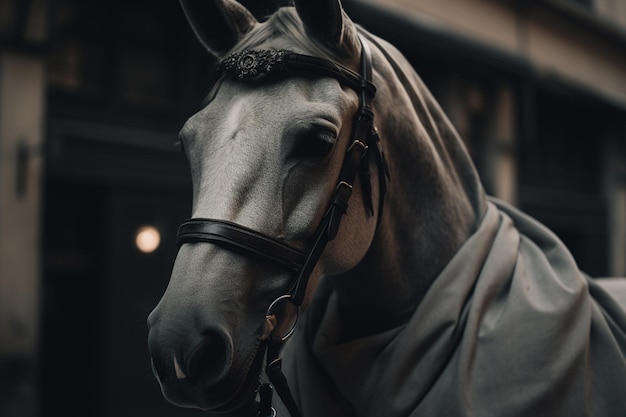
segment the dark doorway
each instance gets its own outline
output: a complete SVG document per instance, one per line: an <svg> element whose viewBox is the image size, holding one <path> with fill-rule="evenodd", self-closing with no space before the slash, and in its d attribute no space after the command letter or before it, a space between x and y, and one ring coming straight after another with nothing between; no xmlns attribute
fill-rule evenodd
<svg viewBox="0 0 626 417"><path fill-rule="evenodd" d="M41 377L42 415L46 417L127 416L147 415L156 416L192 416L199 412L176 408L165 401L151 372L147 344L146 318L165 290L176 252L175 235L178 224L190 214L190 198L187 193L153 189L60 182L52 181L47 185L44 238L44 277L42 323L42 368ZM145 253L138 249L135 240L137 232L144 226L151 226L160 233L160 243L154 251Z"/></svg>

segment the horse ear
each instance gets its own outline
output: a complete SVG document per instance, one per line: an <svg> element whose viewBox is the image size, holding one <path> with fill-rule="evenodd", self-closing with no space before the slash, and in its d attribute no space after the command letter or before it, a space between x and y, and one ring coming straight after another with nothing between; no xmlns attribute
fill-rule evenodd
<svg viewBox="0 0 626 417"><path fill-rule="evenodd" d="M258 22L254 16L243 6L234 0L180 0L184 12L193 30L200 41L212 54L221 57L236 45Z"/></svg>
<svg viewBox="0 0 626 417"><path fill-rule="evenodd" d="M306 29L319 40L327 45L336 49L348 47L346 48L350 49L355 46L354 41L356 38L356 30L354 26L344 13L341 5L340 0L294 0L294 4L300 17L303 22Z"/></svg>

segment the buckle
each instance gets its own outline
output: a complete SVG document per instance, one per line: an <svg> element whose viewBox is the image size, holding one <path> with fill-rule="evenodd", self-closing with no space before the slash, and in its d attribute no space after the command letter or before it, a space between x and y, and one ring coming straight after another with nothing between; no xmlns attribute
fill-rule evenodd
<svg viewBox="0 0 626 417"><path fill-rule="evenodd" d="M361 141L357 139L355 139L349 147L346 154L350 154L354 149L358 150L361 155L361 158L363 158L368 150L368 146Z"/></svg>

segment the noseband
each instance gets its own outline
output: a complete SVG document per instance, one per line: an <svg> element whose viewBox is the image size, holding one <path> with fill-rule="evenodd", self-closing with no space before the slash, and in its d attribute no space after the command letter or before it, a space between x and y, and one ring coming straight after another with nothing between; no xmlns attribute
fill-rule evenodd
<svg viewBox="0 0 626 417"><path fill-rule="evenodd" d="M235 223L216 219L192 218L182 223L178 231L177 243L179 247L186 243L211 243L236 252L275 263L293 271L294 278L289 292L278 297L269 307L266 316L272 315L276 304L287 300L299 308L303 300L310 276L328 242L334 239L338 231L341 219L347 210L355 179L359 175L365 206L373 216L368 155L374 154L378 167L381 204L385 192L388 173L377 131L374 127L371 103L377 91L372 82L372 63L370 50L366 43L361 42L360 74L340 64L324 59L283 50L247 50L233 53L220 62L217 75L244 82L260 82L264 79L295 76L331 77L355 91L359 98L359 107L354 117L351 136L338 181L323 218L315 233L313 243L307 253L292 247L276 239ZM289 337L295 328L295 323L285 336L270 342L267 354L267 374L293 417L300 415L280 368L279 343ZM258 417L272 416L271 399L271 386L261 386L261 402ZM379 207L379 217L382 207L382 203Z"/></svg>

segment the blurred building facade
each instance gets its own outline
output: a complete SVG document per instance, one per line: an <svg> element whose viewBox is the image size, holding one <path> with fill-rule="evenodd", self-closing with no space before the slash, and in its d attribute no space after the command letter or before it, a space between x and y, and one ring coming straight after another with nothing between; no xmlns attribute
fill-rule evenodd
<svg viewBox="0 0 626 417"><path fill-rule="evenodd" d="M582 269L593 275L626 275L626 183L624 179L626 131L626 3L618 0L549 0L539 1L445 0L364 0L348 2L364 24L396 45L404 52L438 99L468 145L489 194L515 204L550 227L570 248Z"/></svg>
<svg viewBox="0 0 626 417"><path fill-rule="evenodd" d="M165 289L175 254L175 233L178 224L190 214L191 186L185 159L175 145L178 130L201 102L212 63L189 30L177 3L142 0L87 2L77 0L0 0L0 331L0 416L62 416L201 415L193 411L177 409L165 403L151 374L146 345L145 318ZM517 205L553 229L570 248L582 269L593 275L626 275L626 3L620 0L344 0L344 6L355 21L396 45L415 66L467 143L489 193ZM150 253L142 252L135 243L138 230L149 225L160 231L160 245ZM260 18L281 1L265 1L242 1Z"/></svg>

